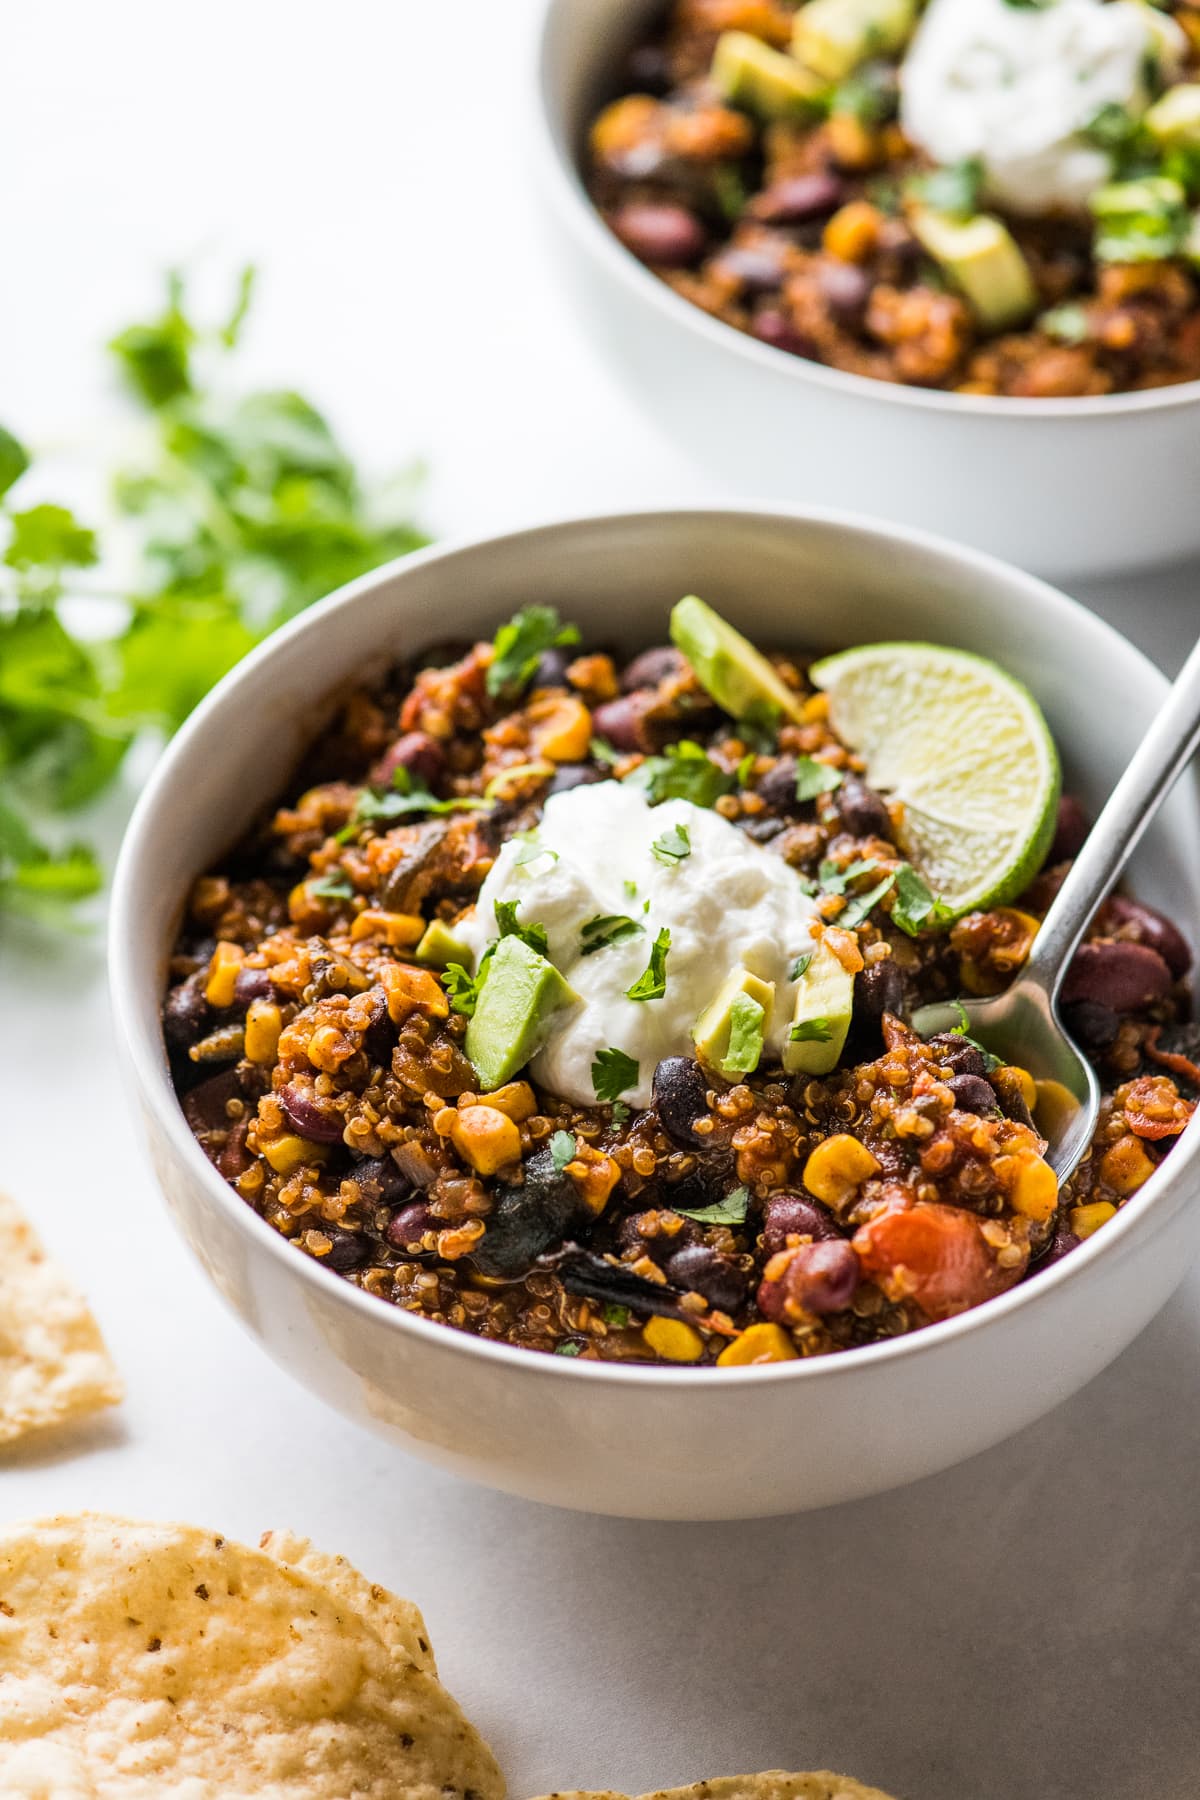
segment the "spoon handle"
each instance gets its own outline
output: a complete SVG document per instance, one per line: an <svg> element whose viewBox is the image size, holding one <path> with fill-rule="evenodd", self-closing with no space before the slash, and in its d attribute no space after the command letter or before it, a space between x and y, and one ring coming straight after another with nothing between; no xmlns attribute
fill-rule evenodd
<svg viewBox="0 0 1200 1800"><path fill-rule="evenodd" d="M1107 801L1042 924L1022 978L1037 984L1053 997L1061 983L1070 960L1094 912L1119 877L1138 842L1200 744L1200 640L1190 654L1167 699Z"/></svg>

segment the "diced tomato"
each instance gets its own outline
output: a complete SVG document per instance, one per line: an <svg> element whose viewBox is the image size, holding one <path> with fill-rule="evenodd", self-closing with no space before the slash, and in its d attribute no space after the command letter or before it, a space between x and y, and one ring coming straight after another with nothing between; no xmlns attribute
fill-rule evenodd
<svg viewBox="0 0 1200 1800"><path fill-rule="evenodd" d="M866 1275L874 1278L890 1300L910 1300L933 1321L950 1317L1004 1291L1018 1280L1025 1269L1024 1259L1011 1268L1002 1267L982 1233L980 1220L965 1210L936 1203L919 1203L907 1209L888 1209L859 1229L852 1241Z"/></svg>

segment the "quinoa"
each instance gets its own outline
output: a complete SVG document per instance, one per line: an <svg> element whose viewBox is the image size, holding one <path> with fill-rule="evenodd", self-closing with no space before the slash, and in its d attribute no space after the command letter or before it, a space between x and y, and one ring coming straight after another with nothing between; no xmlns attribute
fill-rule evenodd
<svg viewBox="0 0 1200 1800"><path fill-rule="evenodd" d="M812 119L764 121L725 102L709 72L720 33L742 31L778 51L787 46L796 9L785 0L674 0L627 58L612 99L592 124L585 169L592 198L613 232L663 281L701 310L777 349L870 379L982 395L1036 398L1094 396L1200 379L1200 289L1187 254L1127 261L1100 260L1087 216L1014 217L1000 212L1027 265L1038 299L1032 322L1017 329L989 332L925 253L912 227L914 196L932 167L897 122L897 60L873 59L828 96ZM1200 9L1190 0L1161 8L1176 20L1189 46L1182 82L1196 82L1200 71ZM1200 198L1200 165L1178 170L1182 200ZM1124 153L1134 174L1159 166L1136 142Z"/></svg>
<svg viewBox="0 0 1200 1800"><path fill-rule="evenodd" d="M967 915L947 931L897 929L889 892L851 929L837 923L855 899L902 865L899 808L873 791L796 659L775 656L775 671L803 701L801 718L748 740L713 706L679 652L663 646L622 665L607 653L553 647L506 692L489 692L490 643L438 648L343 700L280 803L191 892L163 1007L164 1035L182 1108L205 1153L245 1202L298 1250L379 1299L439 1323L533 1350L609 1360L715 1363L829 1354L903 1334L983 1302L1067 1255L1142 1187L1188 1122L1200 1091L1200 1034L1188 1023L1187 948L1173 924L1123 896L1102 907L1066 986L1068 1023L1097 1066L1105 1101L1089 1155L1057 1194L1030 1111L1034 1084L954 1033L923 1043L904 1021L916 1005L962 993L998 992L1018 969L1086 827L1076 800L1065 799L1047 865L1016 904ZM549 793L630 773L685 738L724 776L720 813L817 889L825 939L854 978L853 1025L838 1067L820 1080L767 1067L730 1081L682 1055L658 1064L650 1108L575 1104L540 1088L527 1070L486 1094L467 1054L460 984L416 954L431 921L452 927L474 900L503 840L535 827ZM836 770L837 786L797 800L798 757ZM1142 986L1130 1004L1130 964Z"/></svg>

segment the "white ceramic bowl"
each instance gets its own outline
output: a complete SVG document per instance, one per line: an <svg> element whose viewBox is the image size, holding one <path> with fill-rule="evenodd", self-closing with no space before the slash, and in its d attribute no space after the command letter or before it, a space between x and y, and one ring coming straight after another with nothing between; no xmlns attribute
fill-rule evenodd
<svg viewBox="0 0 1200 1800"><path fill-rule="evenodd" d="M1104 623L1032 578L930 538L791 510L712 509L588 519L411 557L350 586L283 629L224 680L173 741L143 796L128 832L115 881L111 943L113 1004L159 1177L175 1220L222 1296L278 1363L344 1413L441 1466L530 1498L598 1512L676 1519L757 1516L845 1501L926 1475L999 1441L1075 1391L1132 1340L1183 1275L1200 1226L1200 1134L1195 1127L1121 1216L1054 1270L971 1313L898 1341L819 1361L715 1372L593 1364L501 1347L417 1318L366 1295L287 1244L218 1177L188 1130L169 1081L157 1019L167 962L186 890L286 783L320 702L383 658L447 635L488 635L521 604L554 602L591 638L635 648L662 638L670 603L697 587L758 640L824 648L890 636L945 640L1000 658L1039 695L1065 754L1070 786L1099 803L1164 695L1164 677ZM1137 855L1136 889L1183 922L1195 918L1200 884L1200 834L1195 786L1179 790Z"/></svg>
<svg viewBox="0 0 1200 1800"><path fill-rule="evenodd" d="M901 523L941 531L1049 575L1101 573L1179 559L1200 548L1200 382L1112 397L1043 401L971 397L898 386L850 375L780 352L712 319L677 295L622 247L596 214L578 176L578 156L591 117L612 91L613 72L657 0L545 0L526 106L534 122L534 168L545 194L560 266L584 326L632 393L663 431L730 482L733 491L860 510Z"/></svg>

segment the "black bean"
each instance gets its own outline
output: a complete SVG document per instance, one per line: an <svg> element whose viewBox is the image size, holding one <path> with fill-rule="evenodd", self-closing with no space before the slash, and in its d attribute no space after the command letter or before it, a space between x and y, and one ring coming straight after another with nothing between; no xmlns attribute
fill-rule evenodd
<svg viewBox="0 0 1200 1800"><path fill-rule="evenodd" d="M331 1247L328 1253L318 1259L322 1264L340 1274L350 1273L364 1265L372 1256L372 1243L364 1234L324 1224L320 1228L331 1241Z"/></svg>
<svg viewBox="0 0 1200 1800"><path fill-rule="evenodd" d="M1063 794L1059 800L1056 829L1047 860L1050 864L1074 858L1082 847L1090 829L1089 820L1079 799L1072 794Z"/></svg>
<svg viewBox="0 0 1200 1800"><path fill-rule="evenodd" d="M953 1094L956 1107L963 1111L982 1115L995 1111L998 1106L997 1094L989 1082L981 1075L969 1073L960 1073L952 1076L947 1084Z"/></svg>
<svg viewBox="0 0 1200 1800"><path fill-rule="evenodd" d="M1116 1038L1120 1023L1118 1014L1108 1006L1092 1000L1081 1000L1063 1006L1062 1015L1067 1031L1086 1052L1099 1053L1109 1048Z"/></svg>
<svg viewBox="0 0 1200 1800"><path fill-rule="evenodd" d="M828 172L817 172L785 178L775 182L753 201L753 215L767 223L789 224L798 223L826 216L836 210L845 196L845 186L837 176Z"/></svg>
<svg viewBox="0 0 1200 1800"><path fill-rule="evenodd" d="M663 267L685 267L698 261L706 248L707 235L701 221L687 208L671 202L629 202L619 207L610 217L611 228L629 250L646 263Z"/></svg>
<svg viewBox="0 0 1200 1800"><path fill-rule="evenodd" d="M548 787L547 796L568 791L581 785L593 784L609 778L610 772L607 768L591 763L558 764Z"/></svg>
<svg viewBox="0 0 1200 1800"><path fill-rule="evenodd" d="M719 263L720 272L738 281L743 291L756 296L776 291L782 283L785 273L785 262L781 252L767 248L730 248L721 255Z"/></svg>
<svg viewBox="0 0 1200 1800"><path fill-rule="evenodd" d="M785 1248L788 1236L810 1237L815 1240L832 1239L840 1235L829 1213L815 1201L797 1194L783 1192L772 1195L766 1202L763 1214L763 1248L768 1257Z"/></svg>
<svg viewBox="0 0 1200 1800"><path fill-rule="evenodd" d="M539 659L531 685L535 688L546 687L567 687L567 671L571 663L575 660L576 652L572 649L560 646L551 648L544 652Z"/></svg>
<svg viewBox="0 0 1200 1800"><path fill-rule="evenodd" d="M269 973L266 969L241 967L237 972L234 989L234 1006L246 1010L253 1002L271 1000L275 991Z"/></svg>
<svg viewBox="0 0 1200 1800"><path fill-rule="evenodd" d="M839 817L847 832L858 838L875 837L890 838L891 822L887 807L878 794L857 777L848 774L833 794L833 801Z"/></svg>
<svg viewBox="0 0 1200 1800"><path fill-rule="evenodd" d="M701 1293L713 1307L728 1313L736 1311L744 1299L747 1285L746 1277L736 1265L709 1247L702 1244L692 1244L677 1250L665 1261L664 1270L670 1283L680 1291Z"/></svg>
<svg viewBox="0 0 1200 1800"><path fill-rule="evenodd" d="M367 997L371 1007L371 1019L363 1034L363 1049L369 1061L374 1065L390 1068L398 1031L389 1015L386 996L381 987L370 991Z"/></svg>
<svg viewBox="0 0 1200 1800"><path fill-rule="evenodd" d="M800 807L796 794L798 767L796 757L781 757L774 765L757 783L757 792L766 804L782 814L795 814Z"/></svg>
<svg viewBox="0 0 1200 1800"><path fill-rule="evenodd" d="M1064 1004L1082 1000L1096 1001L1119 1013L1133 1011L1163 997L1171 990L1172 978L1168 965L1157 951L1141 944L1116 940L1100 940L1080 946L1068 970L1061 993Z"/></svg>
<svg viewBox="0 0 1200 1800"><path fill-rule="evenodd" d="M168 1046L173 1051L185 1051L206 1035L215 1022L215 1014L205 1001L204 992L206 974L196 973L169 991L163 1006L163 1033Z"/></svg>
<svg viewBox="0 0 1200 1800"><path fill-rule="evenodd" d="M1031 1273L1035 1273L1054 1265L1080 1246L1083 1240L1067 1228L1061 1226L1054 1234L1047 1249L1037 1260Z"/></svg>
<svg viewBox="0 0 1200 1800"><path fill-rule="evenodd" d="M818 273L818 286L835 322L848 330L859 330L864 321L872 289L871 280L864 271L854 265L832 260L822 264Z"/></svg>
<svg viewBox="0 0 1200 1800"><path fill-rule="evenodd" d="M856 1024L878 1025L885 1013L900 1016L904 1003L904 985L902 973L890 957L864 967L854 978L853 1013Z"/></svg>
<svg viewBox="0 0 1200 1800"><path fill-rule="evenodd" d="M697 1134L694 1129L695 1123L709 1117L707 1098L707 1081L697 1062L689 1057L664 1058L656 1067L653 1079L654 1102L662 1128L674 1142L685 1148L703 1148L708 1140L704 1134Z"/></svg>
<svg viewBox="0 0 1200 1800"><path fill-rule="evenodd" d="M215 1132L226 1132L230 1127L231 1121L227 1108L228 1102L240 1097L241 1089L236 1070L228 1069L198 1084L183 1098L182 1107L189 1126L195 1135L201 1138Z"/></svg>
<svg viewBox="0 0 1200 1800"><path fill-rule="evenodd" d="M659 683L668 677L677 675L682 669L684 660L679 651L669 644L649 648L632 659L621 673L620 684L623 692L630 693L640 689L656 687Z"/></svg>
<svg viewBox="0 0 1200 1800"><path fill-rule="evenodd" d="M967 1042L963 1036L953 1033L940 1033L928 1040L930 1047L935 1049L941 1062L949 1065L955 1075L985 1076L987 1072L987 1061L984 1055L974 1044Z"/></svg>
<svg viewBox="0 0 1200 1800"><path fill-rule="evenodd" d="M572 1179L555 1167L552 1152L548 1147L527 1158L522 1184L499 1183L495 1190L493 1211L487 1220L485 1232L473 1254L473 1262L482 1274L508 1278L525 1274L543 1252L591 1219Z"/></svg>
<svg viewBox="0 0 1200 1800"><path fill-rule="evenodd" d="M672 79L670 59L665 47L654 44L642 44L631 51L626 64L628 86L631 90L656 96L664 95L669 91Z"/></svg>
<svg viewBox="0 0 1200 1800"><path fill-rule="evenodd" d="M339 1115L324 1111L313 1101L291 1086L285 1086L275 1095L288 1122L299 1135L313 1142L330 1144L342 1142L344 1126Z"/></svg>
<svg viewBox="0 0 1200 1800"><path fill-rule="evenodd" d="M646 725L647 715L658 702L653 689L642 689L601 704L593 713L593 724L596 735L610 743L617 750L623 752L649 752L655 747Z"/></svg>
<svg viewBox="0 0 1200 1800"><path fill-rule="evenodd" d="M815 356L817 347L811 338L797 330L786 314L776 308L768 308L758 313L752 321L751 334L764 343L788 353L810 358Z"/></svg>
<svg viewBox="0 0 1200 1800"><path fill-rule="evenodd" d="M365 1200L373 1204L381 1203L393 1205L414 1195L413 1185L400 1170L390 1155L364 1158L355 1162L351 1174Z"/></svg>

